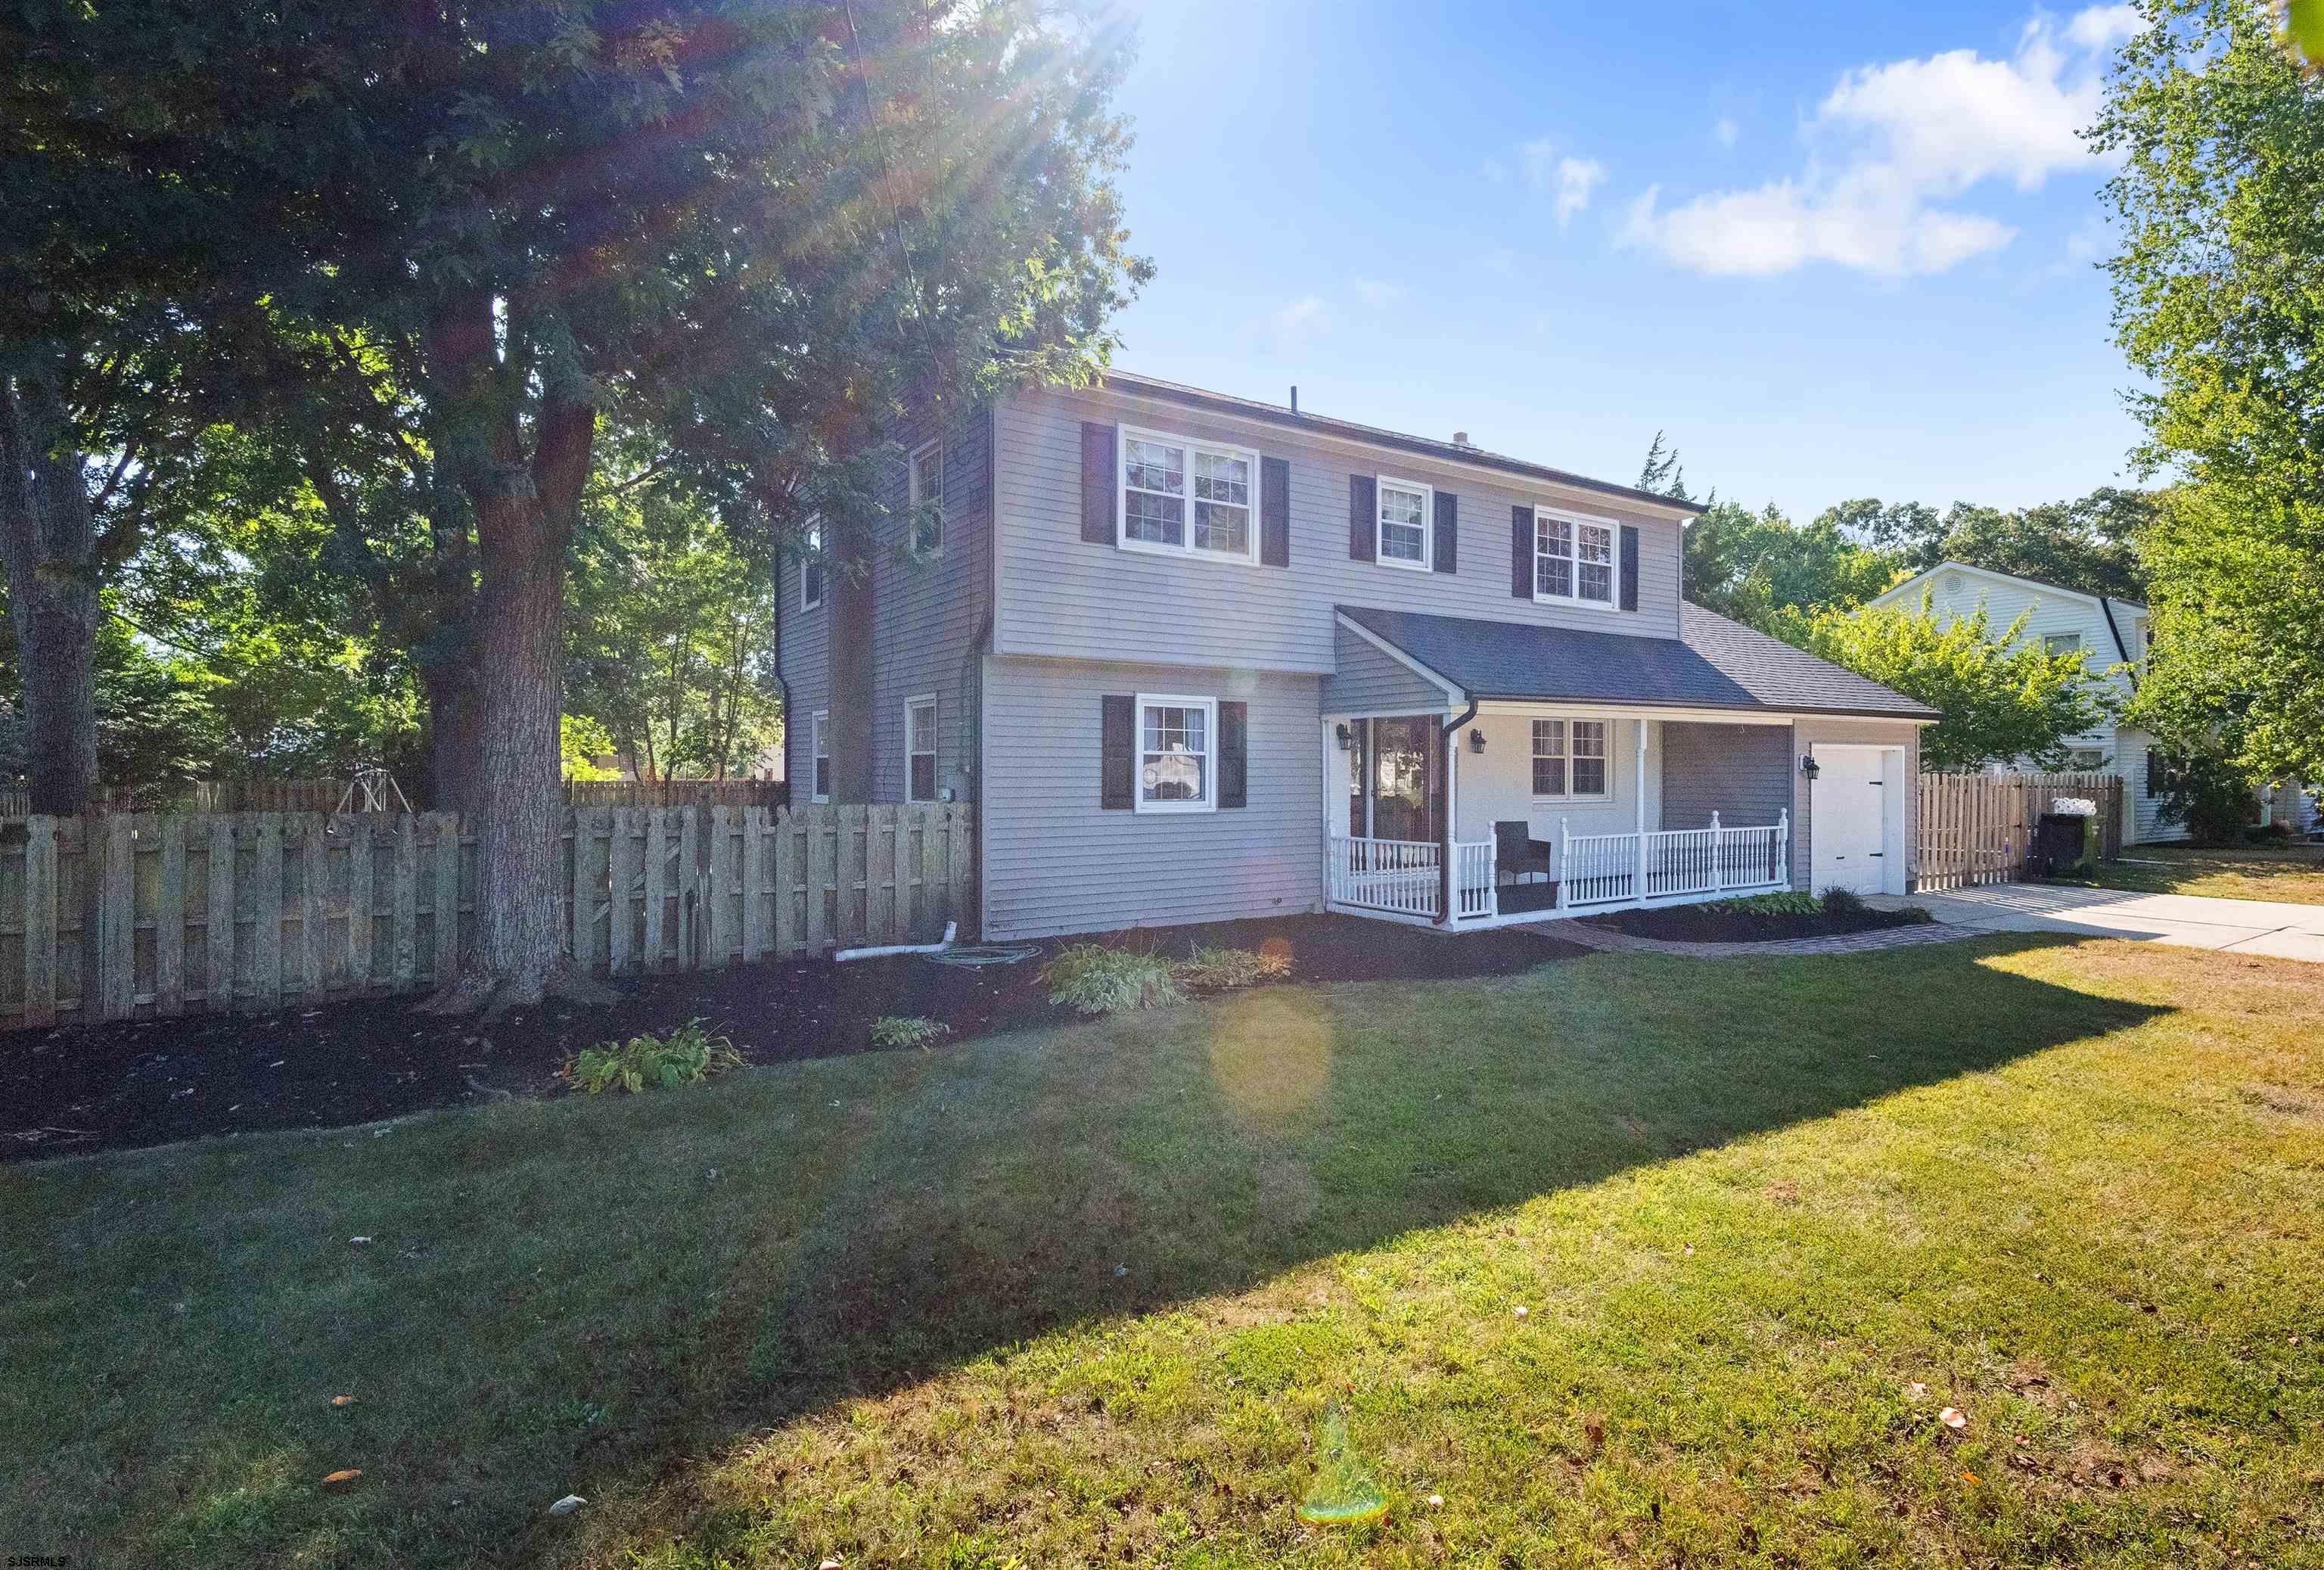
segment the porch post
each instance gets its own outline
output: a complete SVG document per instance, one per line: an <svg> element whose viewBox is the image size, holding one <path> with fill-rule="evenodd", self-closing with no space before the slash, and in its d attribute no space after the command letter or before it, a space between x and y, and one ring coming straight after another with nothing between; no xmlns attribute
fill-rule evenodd
<svg viewBox="0 0 2324 1570"><path fill-rule="evenodd" d="M1568 908L1570 890L1572 873L1570 860L1570 835L1567 817L1562 816L1560 821L1556 882L1554 900L1556 909L1563 910Z"/></svg>
<svg viewBox="0 0 2324 1570"><path fill-rule="evenodd" d="M1440 875L1440 921L1449 928L1456 920L1457 875L1455 865L1457 838L1456 825L1456 774L1457 734L1440 725L1439 739L1443 759L1443 775L1444 793Z"/></svg>
<svg viewBox="0 0 2324 1570"><path fill-rule="evenodd" d="M1635 780L1634 783L1637 858L1637 870L1634 898L1641 901L1646 898L1648 849L1645 792L1647 719L1643 716L1634 717L1635 746Z"/></svg>

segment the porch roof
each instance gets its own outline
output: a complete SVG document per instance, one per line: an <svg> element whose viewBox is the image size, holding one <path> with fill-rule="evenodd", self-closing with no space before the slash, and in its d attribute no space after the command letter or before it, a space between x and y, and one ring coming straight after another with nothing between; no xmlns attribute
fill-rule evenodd
<svg viewBox="0 0 2324 1570"><path fill-rule="evenodd" d="M1388 644L1442 681L1479 701L1562 701L1774 713L1816 713L1933 721L1937 711L1876 682L1689 603L1683 607L1682 637L1671 639L1345 605L1335 607L1348 622Z"/></svg>

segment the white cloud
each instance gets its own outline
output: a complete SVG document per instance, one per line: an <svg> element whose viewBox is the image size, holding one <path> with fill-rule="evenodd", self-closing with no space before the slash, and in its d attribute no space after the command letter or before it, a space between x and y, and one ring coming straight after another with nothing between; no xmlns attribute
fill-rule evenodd
<svg viewBox="0 0 2324 1570"><path fill-rule="evenodd" d="M1560 228L1565 227L1574 216L1587 208L1593 191L1606 179L1607 171L1603 164L1592 160L1568 157L1559 160L1555 174L1554 215Z"/></svg>
<svg viewBox="0 0 2324 1570"><path fill-rule="evenodd" d="M1330 314L1326 302L1319 296L1308 295L1288 303L1275 313L1270 321L1271 331L1279 341L1304 336L1324 328L1329 323Z"/></svg>
<svg viewBox="0 0 2324 1570"><path fill-rule="evenodd" d="M1706 274L1770 275L1821 261L1889 276L1939 272L2007 245L2015 232L1998 218L1950 206L1983 181L2006 180L2024 192L2038 189L2053 175L2097 167L2077 131L2092 121L2099 106L2098 49L2123 33L2125 6L2084 10L2062 28L2042 15L2027 24L2011 59L1987 59L1967 49L1846 72L1805 125L1812 156L1805 171L1750 190L1708 193L1661 211L1655 189L1633 202L1621 237Z"/></svg>
<svg viewBox="0 0 2324 1570"><path fill-rule="evenodd" d="M1723 147L1733 147L1739 139L1740 128L1733 117L1722 116L1714 125L1712 131L1713 138Z"/></svg>
<svg viewBox="0 0 2324 1570"><path fill-rule="evenodd" d="M1363 304L1377 309L1389 306L1402 298L1405 292L1401 286L1389 282L1360 276L1353 280L1351 286L1353 292Z"/></svg>
<svg viewBox="0 0 2324 1570"><path fill-rule="evenodd" d="M1516 166L1527 188L1552 197L1554 213L1560 228L1567 227L1574 216L1587 208L1597 188L1603 183L1608 172L1604 165L1594 160L1562 152L1554 137L1544 136L1524 143L1515 150ZM1488 177L1500 181L1508 177L1509 168L1499 160L1487 161Z"/></svg>
<svg viewBox="0 0 2324 1570"><path fill-rule="evenodd" d="M2068 36L2075 45L2089 51L2108 51L2145 30L2145 21L2132 5L2094 5L2074 15L2069 23Z"/></svg>

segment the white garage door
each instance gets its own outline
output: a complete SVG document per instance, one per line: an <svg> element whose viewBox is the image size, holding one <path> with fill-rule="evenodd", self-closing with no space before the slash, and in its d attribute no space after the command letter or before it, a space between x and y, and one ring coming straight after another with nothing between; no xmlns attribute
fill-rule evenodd
<svg viewBox="0 0 2324 1570"><path fill-rule="evenodd" d="M1888 749L1867 746L1839 746L1818 743L1812 750L1820 770L1812 785L1812 887L1819 892L1836 887L1865 894L1900 891L1888 866L1900 836L1892 836L1891 814L1900 812L1904 780L1890 776L1901 774L1901 753Z"/></svg>

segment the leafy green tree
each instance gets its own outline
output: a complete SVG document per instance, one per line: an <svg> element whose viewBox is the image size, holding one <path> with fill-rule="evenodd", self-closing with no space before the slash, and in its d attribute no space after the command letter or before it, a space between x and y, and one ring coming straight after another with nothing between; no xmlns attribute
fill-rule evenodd
<svg viewBox="0 0 2324 1570"><path fill-rule="evenodd" d="M1771 503L1757 514L1734 503L1718 503L1694 521L1686 531L1684 572L1688 597L1706 607L1754 625L1766 626L1779 611L1855 606L1888 588L1898 575L1895 558L1865 543L1827 517L1803 528L1794 523Z"/></svg>
<svg viewBox="0 0 2324 1570"><path fill-rule="evenodd" d="M2184 824L2195 843L2211 845L2239 844L2243 827L2252 820L2255 804L2255 780L2221 751L2209 750L2176 757L2166 764L2158 816L2163 822Z"/></svg>
<svg viewBox="0 0 2324 1570"><path fill-rule="evenodd" d="M1117 30L1059 24L1041 0L936 8L913 0L767 5L763 0L490 0L377 7L220 0L175 12L163 30L108 7L80 7L46 44L71 74L235 83L191 127L123 128L136 162L164 180L214 168L263 171L273 184L244 225L266 236L259 291L282 336L380 354L411 407L436 489L459 502L429 515L471 540L474 592L462 654L478 670L474 793L480 874L475 944L448 1010L536 1002L550 987L586 993L561 955L555 855L566 568L602 421L657 433L668 468L688 480L729 526L783 535L820 513L837 537L880 522L873 484L883 434L907 405L954 406L1014 383L1086 378L1111 348L1107 321L1148 269L1128 253L1111 175L1126 143L1107 106L1123 60Z"/></svg>
<svg viewBox="0 0 2324 1570"><path fill-rule="evenodd" d="M1974 771L1994 763L2018 762L2035 769L2060 768L2069 760L2069 739L2096 728L2111 711L2107 690L2087 671L2079 652L2047 653L2038 642L2021 642L2030 611L1993 637L1985 611L1941 623L1925 593L1917 609L1864 605L1852 610L1783 608L1769 619L1768 630L1784 640L1925 703L1943 716L1923 732L1921 766L1925 772Z"/></svg>
<svg viewBox="0 0 2324 1570"><path fill-rule="evenodd" d="M1676 448L1665 444L1664 432L1659 429L1654 434L1636 488L1681 501L1693 500L1687 489Z"/></svg>
<svg viewBox="0 0 2324 1570"><path fill-rule="evenodd" d="M775 579L766 562L745 551L686 486L661 480L642 485L595 484L585 502L571 588L566 703L569 712L595 721L641 779L745 774L762 750L780 740L779 689L772 669Z"/></svg>
<svg viewBox="0 0 2324 1570"><path fill-rule="evenodd" d="M2223 0L2137 0L2144 28L2122 48L2091 142L2120 164L2107 190L2122 239L2110 272L2117 341L2146 385L2128 396L2147 437L2135 457L2147 468L2184 476L2140 537L2155 644L2133 716L2188 754L2218 747L2251 777L2324 779L2324 311L2318 308L2317 280L2324 277L2324 79L2303 73L2259 6Z"/></svg>

